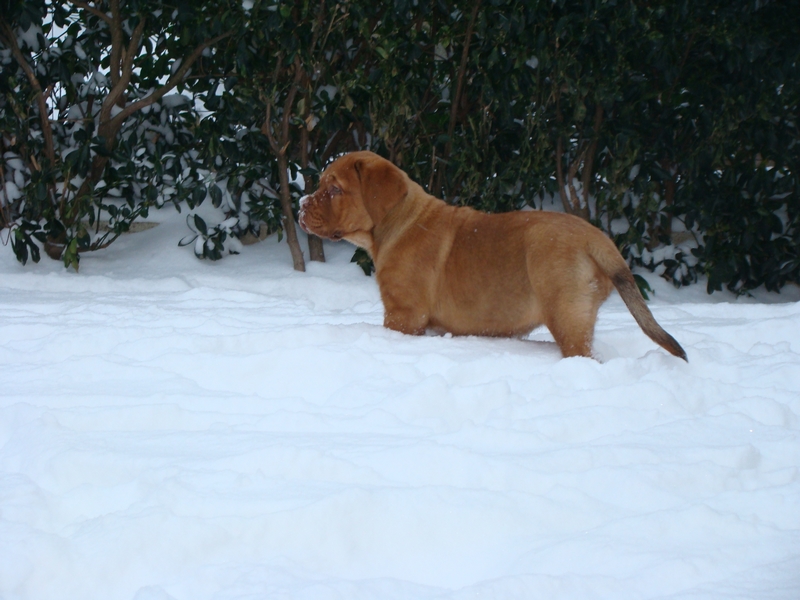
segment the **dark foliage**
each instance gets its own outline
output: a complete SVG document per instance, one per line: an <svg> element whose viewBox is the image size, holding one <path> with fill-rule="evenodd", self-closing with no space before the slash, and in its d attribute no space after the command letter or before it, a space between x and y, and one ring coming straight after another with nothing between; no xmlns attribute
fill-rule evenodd
<svg viewBox="0 0 800 600"><path fill-rule="evenodd" d="M31 26L42 28L40 48L20 47L27 63L36 69L39 91L9 51L8 33L1 36L0 121L3 127L4 177L14 177L14 165L25 164L21 197L4 199L2 224L13 229L13 247L20 260L35 259L41 242L62 239L65 261L81 250L106 244L81 224L105 218L117 229L167 199L193 206L209 200L227 212L224 224L201 226L189 219L202 256L215 259L236 248L231 239L261 227L284 232L291 240L298 197L314 188L318 172L336 155L352 149L371 149L386 156L445 201L493 212L552 205L595 222L613 237L630 263L646 266L681 286L706 273L709 292L725 286L740 293L761 285L773 290L800 279L800 205L798 201L800 4L762 0L647 2L553 0L409 1L378 2L309 0L301 3L248 2L165 5L151 2L57 2L10 3L1 21L22 40ZM86 92L91 76L113 62L113 29L95 13L113 14L114 5L124 18L123 41L129 45L140 18L150 14L136 57L137 69L123 95L128 105L144 98L199 46L208 44L176 89L192 101L160 107L173 133L169 143L152 128L164 126L142 111L131 113L109 143L98 109L114 82L101 82ZM36 101L38 93L49 94L48 107L65 105L52 119L55 153L50 161ZM80 126L59 120L71 106L82 109ZM107 157L103 177L94 177L92 166ZM303 256L294 240L294 266L301 269ZM90 185L70 184L62 192L79 171ZM111 188L120 192L123 202L108 202ZM54 22L72 33L55 35ZM75 51L76 41L86 39L82 54Z"/></svg>

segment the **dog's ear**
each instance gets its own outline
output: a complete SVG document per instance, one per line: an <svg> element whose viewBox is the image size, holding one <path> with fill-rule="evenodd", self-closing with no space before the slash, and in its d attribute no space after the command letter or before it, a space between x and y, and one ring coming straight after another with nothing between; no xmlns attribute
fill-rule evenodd
<svg viewBox="0 0 800 600"><path fill-rule="evenodd" d="M379 224L386 214L408 195L408 187L405 175L400 169L387 160L376 155L369 157L357 159L354 163L354 168L360 181L362 200L365 208L375 224Z"/></svg>

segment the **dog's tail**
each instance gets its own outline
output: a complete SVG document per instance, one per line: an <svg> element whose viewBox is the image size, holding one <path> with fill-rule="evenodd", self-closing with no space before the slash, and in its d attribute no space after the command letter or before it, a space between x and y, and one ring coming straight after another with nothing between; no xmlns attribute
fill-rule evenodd
<svg viewBox="0 0 800 600"><path fill-rule="evenodd" d="M628 266L612 242L603 236L608 244L601 244L599 248L590 246L590 254L596 263L610 279L636 321L647 336L670 353L688 362L686 352L676 340L659 325L646 304L644 299Z"/></svg>

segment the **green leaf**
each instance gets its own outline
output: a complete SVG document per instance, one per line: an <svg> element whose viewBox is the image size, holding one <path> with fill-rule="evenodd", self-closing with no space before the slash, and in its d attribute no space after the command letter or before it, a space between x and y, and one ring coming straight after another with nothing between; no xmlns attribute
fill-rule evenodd
<svg viewBox="0 0 800 600"><path fill-rule="evenodd" d="M207 226L204 220L198 215L194 213L193 218L196 229L201 235L206 236L208 235L208 231Z"/></svg>
<svg viewBox="0 0 800 600"><path fill-rule="evenodd" d="M645 278L637 274L634 274L634 279L640 292L646 301L650 299L648 293L652 293L653 291L651 287Z"/></svg>
<svg viewBox="0 0 800 600"><path fill-rule="evenodd" d="M355 263L360 267L366 276L370 276L375 270L373 261L367 252L361 248L357 248L350 262Z"/></svg>
<svg viewBox="0 0 800 600"><path fill-rule="evenodd" d="M198 184L192 191L190 203L190 208L194 208L202 204L202 203L206 197L207 193L205 186Z"/></svg>
<svg viewBox="0 0 800 600"><path fill-rule="evenodd" d="M197 234L192 235L190 234L181 239L178 244L179 247L184 247L186 246L194 243L198 236Z"/></svg>
<svg viewBox="0 0 800 600"><path fill-rule="evenodd" d="M27 244L30 250L31 257L34 263L39 263L40 259L40 250L36 243L28 237Z"/></svg>
<svg viewBox="0 0 800 600"><path fill-rule="evenodd" d="M209 188L209 192L212 199L212 203L215 208L219 208L221 205L223 195L221 190L217 184L212 184Z"/></svg>
<svg viewBox="0 0 800 600"><path fill-rule="evenodd" d="M73 267L77 273L79 269L80 256L78 250L78 240L74 238L69 241L69 242L64 250L62 257L66 268Z"/></svg>
<svg viewBox="0 0 800 600"><path fill-rule="evenodd" d="M14 236L11 241L13 250L16 258L23 266L27 263L28 257L28 247L22 239L21 230L17 229L14 233Z"/></svg>

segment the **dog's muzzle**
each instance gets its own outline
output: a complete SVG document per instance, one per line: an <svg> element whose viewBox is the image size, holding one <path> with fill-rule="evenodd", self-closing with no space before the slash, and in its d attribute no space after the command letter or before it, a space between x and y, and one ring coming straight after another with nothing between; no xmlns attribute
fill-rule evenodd
<svg viewBox="0 0 800 600"><path fill-rule="evenodd" d="M312 197L311 195L304 195L299 199L299 203L298 222L302 230L307 233L311 233L306 226L305 221L306 215L306 211L311 201Z"/></svg>

